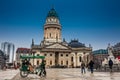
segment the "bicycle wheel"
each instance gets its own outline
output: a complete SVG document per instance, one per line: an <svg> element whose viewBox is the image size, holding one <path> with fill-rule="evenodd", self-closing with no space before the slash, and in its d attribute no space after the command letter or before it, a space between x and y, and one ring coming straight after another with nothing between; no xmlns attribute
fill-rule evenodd
<svg viewBox="0 0 120 80"><path fill-rule="evenodd" d="M29 71L20 71L20 76L24 78L25 77L27 77L29 73L27 72Z"/></svg>
<svg viewBox="0 0 120 80"><path fill-rule="evenodd" d="M44 69L41 74L41 77L46 77L46 71Z"/></svg>

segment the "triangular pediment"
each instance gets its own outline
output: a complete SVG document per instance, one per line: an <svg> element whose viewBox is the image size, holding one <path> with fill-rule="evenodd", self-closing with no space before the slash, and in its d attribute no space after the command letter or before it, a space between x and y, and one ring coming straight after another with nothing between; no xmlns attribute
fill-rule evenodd
<svg viewBox="0 0 120 80"><path fill-rule="evenodd" d="M63 49L68 49L68 47L58 43L54 44L53 44L46 47L46 48L50 48Z"/></svg>

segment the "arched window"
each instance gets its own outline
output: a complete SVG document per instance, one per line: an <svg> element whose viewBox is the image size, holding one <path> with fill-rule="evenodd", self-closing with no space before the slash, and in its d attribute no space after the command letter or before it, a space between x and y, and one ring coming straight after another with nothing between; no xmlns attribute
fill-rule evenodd
<svg viewBox="0 0 120 80"><path fill-rule="evenodd" d="M63 61L61 61L61 65L63 65Z"/></svg>
<svg viewBox="0 0 120 80"><path fill-rule="evenodd" d="M52 65L52 61L50 61L50 65Z"/></svg>
<svg viewBox="0 0 120 80"><path fill-rule="evenodd" d="M82 61L82 57L80 55L79 59L80 63Z"/></svg>
<svg viewBox="0 0 120 80"><path fill-rule="evenodd" d="M39 60L37 60L37 65L39 65Z"/></svg>
<svg viewBox="0 0 120 80"><path fill-rule="evenodd" d="M52 54L49 55L52 56Z"/></svg>
<svg viewBox="0 0 120 80"><path fill-rule="evenodd" d="M68 61L66 61L66 65L68 65Z"/></svg>
<svg viewBox="0 0 120 80"><path fill-rule="evenodd" d="M73 55L71 58L71 62L73 62Z"/></svg>

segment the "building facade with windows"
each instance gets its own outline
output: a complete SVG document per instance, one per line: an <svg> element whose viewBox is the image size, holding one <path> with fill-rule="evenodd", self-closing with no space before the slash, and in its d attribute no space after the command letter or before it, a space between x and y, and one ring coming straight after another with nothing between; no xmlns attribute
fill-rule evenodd
<svg viewBox="0 0 120 80"><path fill-rule="evenodd" d="M108 55L108 50L106 49L98 49L100 50L96 50L92 52L93 54L93 59L95 63L96 67L99 63L99 65L102 65L102 62L106 59L108 59L109 53Z"/></svg>
<svg viewBox="0 0 120 80"><path fill-rule="evenodd" d="M18 66L21 62L20 56L27 56L31 54L31 50L28 48L17 48L16 53L16 59Z"/></svg>
<svg viewBox="0 0 120 80"><path fill-rule="evenodd" d="M116 58L120 56L120 42L116 44L113 46L113 52L112 50L114 57L115 55L115 59Z"/></svg>
<svg viewBox="0 0 120 80"><path fill-rule="evenodd" d="M83 61L87 64L90 60L90 55L92 51L92 47L91 46L87 47L86 48L85 44L81 43L77 40L75 39L68 43L64 38L62 41L62 37L61 33L62 29L62 24L61 26L60 21L57 13L53 7L48 13L46 19L44 26L44 36L43 41L40 42L40 45L36 45L34 44L34 40L32 40L31 50L33 55L40 55L45 56L46 66L47 67L59 66L74 67L78 67L80 66L82 61ZM35 64L33 65L39 65L41 61L39 59L35 59L33 63Z"/></svg>

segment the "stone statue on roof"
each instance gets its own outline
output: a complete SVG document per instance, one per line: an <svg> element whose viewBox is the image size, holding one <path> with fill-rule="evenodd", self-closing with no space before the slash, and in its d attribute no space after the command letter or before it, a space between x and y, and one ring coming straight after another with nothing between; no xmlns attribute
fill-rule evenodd
<svg viewBox="0 0 120 80"><path fill-rule="evenodd" d="M108 47L108 55L109 53L108 60L112 59L110 60L114 61L115 57L114 57L112 52L112 48L109 42Z"/></svg>

